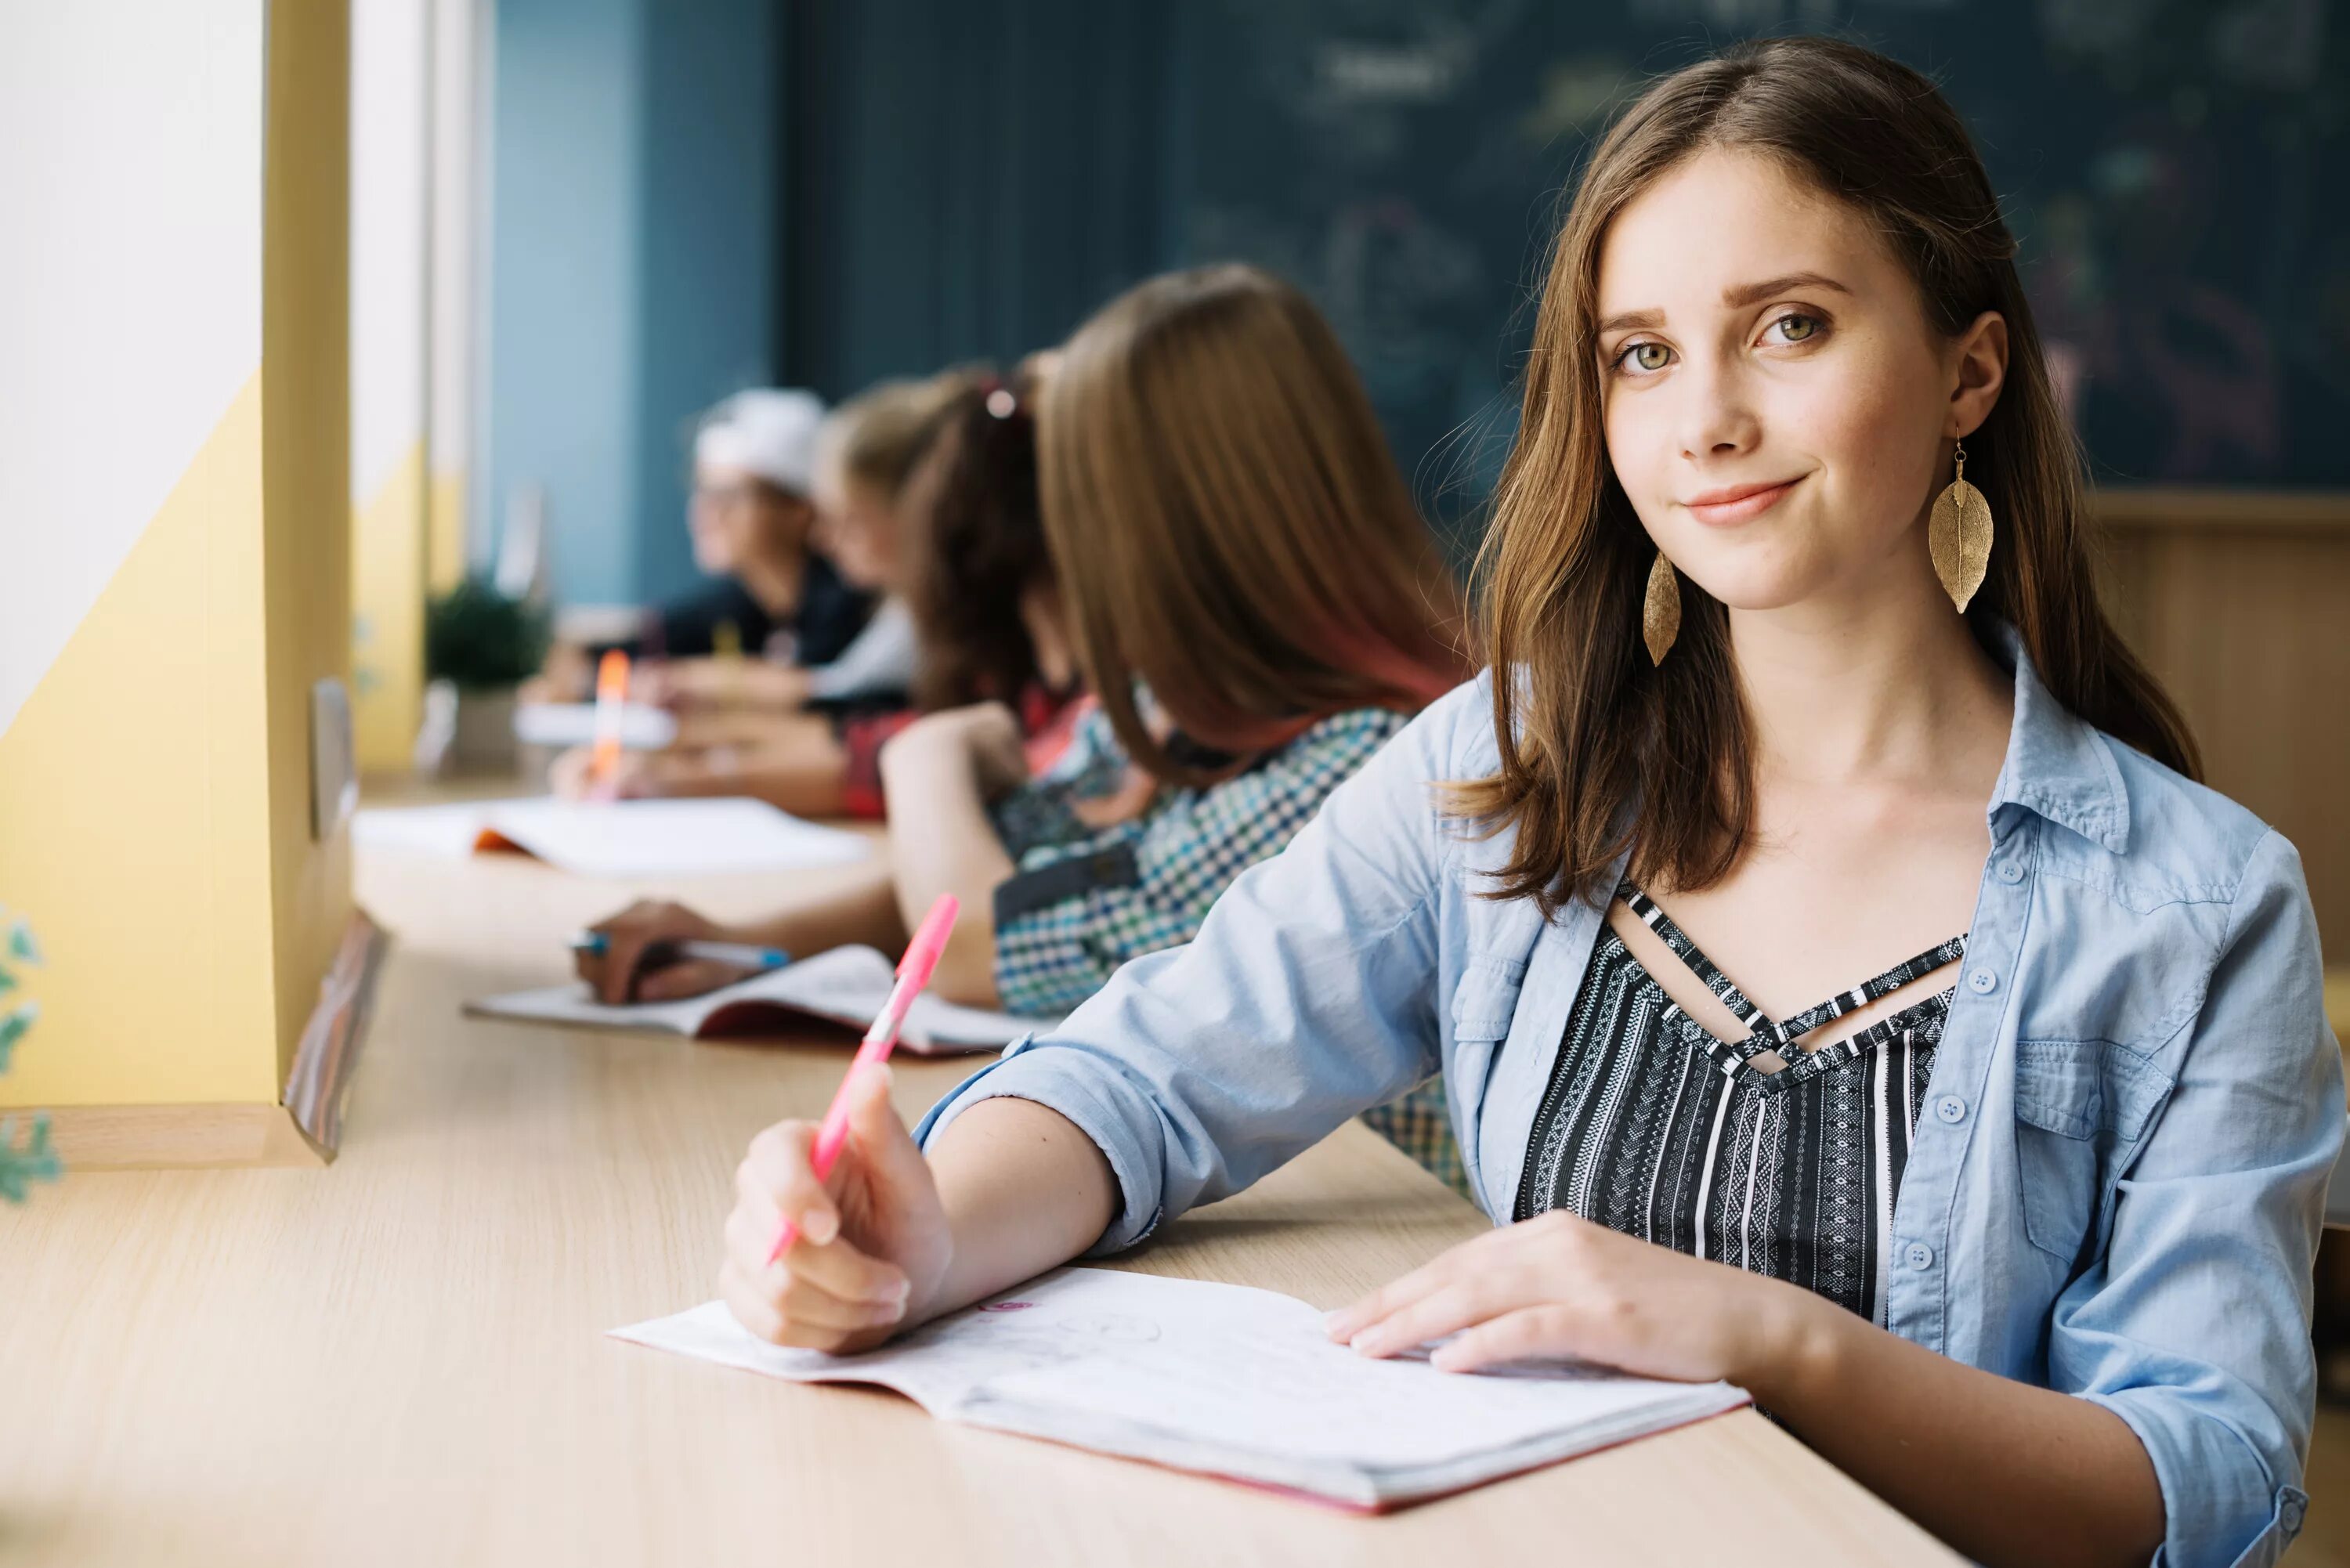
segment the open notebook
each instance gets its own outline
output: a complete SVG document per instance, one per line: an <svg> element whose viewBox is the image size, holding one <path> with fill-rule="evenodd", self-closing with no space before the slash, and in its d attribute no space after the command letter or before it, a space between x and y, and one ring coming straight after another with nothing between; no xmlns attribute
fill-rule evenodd
<svg viewBox="0 0 2350 1568"><path fill-rule="evenodd" d="M1243 1287L1079 1267L1051 1274L865 1354L842 1357L770 1346L742 1330L721 1302L613 1332L616 1337L789 1380L877 1384L907 1395L934 1417L1293 1491L1371 1512L1450 1493L1747 1404L1744 1392L1725 1383L1678 1384L1554 1364L1482 1375L1443 1374L1422 1359L1369 1360L1327 1340L1319 1312L1288 1295Z"/></svg>
<svg viewBox="0 0 2350 1568"><path fill-rule="evenodd" d="M596 803L537 798L361 810L354 820L354 842L362 848L402 850L457 857L481 850L521 850L575 875L609 877L652 877L714 873L796 870L856 862L871 856L872 843L862 836L803 821L761 801L745 798L634 800Z"/></svg>
<svg viewBox="0 0 2350 1568"><path fill-rule="evenodd" d="M705 1039L771 1033L809 1015L863 1030L884 1005L895 975L886 956L870 947L851 946L833 950L702 995L679 1001L613 1006L598 1002L583 981L467 1002L465 1010L471 1015L567 1025L658 1032ZM959 1006L925 992L914 998L900 1034L900 1048L920 1054L945 1054L998 1048L1055 1022Z"/></svg>

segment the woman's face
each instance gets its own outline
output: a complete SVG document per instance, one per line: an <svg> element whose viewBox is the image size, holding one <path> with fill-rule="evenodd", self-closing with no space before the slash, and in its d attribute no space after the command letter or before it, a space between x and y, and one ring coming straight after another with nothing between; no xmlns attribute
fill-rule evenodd
<svg viewBox="0 0 2350 1568"><path fill-rule="evenodd" d="M697 567L708 575L723 576L737 574L746 561L764 556L793 552L802 547L807 504L773 490L747 469L698 461L687 518Z"/></svg>
<svg viewBox="0 0 2350 1568"><path fill-rule="evenodd" d="M1772 161L1748 153L1711 150L1670 171L1618 213L1603 242L1598 284L1599 348L1606 442L1614 471L1647 531L1668 557L1708 593L1735 609L1762 610L1931 579L1926 569L1925 518L1938 483L1946 480L1950 438L1974 430L1995 400L2006 355L2004 322L1989 313L1954 341L1931 327L1913 278L1857 211L1814 192Z"/></svg>
<svg viewBox="0 0 2350 1568"><path fill-rule="evenodd" d="M899 521L891 500L879 486L835 472L818 485L816 523L810 541L831 560L845 580L866 590L897 590L904 586L899 580Z"/></svg>

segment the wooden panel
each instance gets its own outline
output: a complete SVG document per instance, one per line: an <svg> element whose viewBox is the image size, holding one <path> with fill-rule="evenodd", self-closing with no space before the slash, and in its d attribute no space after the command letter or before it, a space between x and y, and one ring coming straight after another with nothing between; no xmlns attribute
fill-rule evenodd
<svg viewBox="0 0 2350 1568"><path fill-rule="evenodd" d="M2293 841L2303 856L2327 951L2338 961L2350 960L2350 811L2344 810L2350 762L2350 496L2183 493L2126 493L2102 498L2104 577L2108 605L2124 634L2178 700L2202 748L2208 783L2251 808Z"/></svg>
<svg viewBox="0 0 2350 1568"><path fill-rule="evenodd" d="M55 1146L68 1171L231 1167L314 1167L325 1164L328 1155L307 1139L286 1109L276 1104L225 1104L68 1106L50 1112Z"/></svg>

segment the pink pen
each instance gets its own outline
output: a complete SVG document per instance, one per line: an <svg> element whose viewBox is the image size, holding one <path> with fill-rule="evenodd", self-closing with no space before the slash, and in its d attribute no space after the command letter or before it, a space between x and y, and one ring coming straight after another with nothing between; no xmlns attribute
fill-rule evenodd
<svg viewBox="0 0 2350 1568"><path fill-rule="evenodd" d="M846 1141L848 1130L849 1090L860 1069L886 1063L895 1044L905 1016L914 999L928 985L959 913L959 900L951 894L940 895L911 939L896 971L896 978L889 995L863 1038L854 1062L820 1125L812 1153L813 1170L819 1182L827 1178ZM788 1215L782 1221L767 1261L771 1265L793 1244L798 1231Z"/></svg>

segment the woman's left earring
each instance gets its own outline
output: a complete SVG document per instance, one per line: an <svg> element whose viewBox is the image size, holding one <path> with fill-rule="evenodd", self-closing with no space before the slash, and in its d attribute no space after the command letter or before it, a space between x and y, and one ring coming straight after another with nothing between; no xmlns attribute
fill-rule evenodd
<svg viewBox="0 0 2350 1568"><path fill-rule="evenodd" d="M1992 542L1993 520L1983 493L1963 479L1965 454L1961 441L1956 445L1954 482L1935 500L1929 522L1929 550L1938 576L1961 615L1984 581Z"/></svg>
<svg viewBox="0 0 2350 1568"><path fill-rule="evenodd" d="M1656 556L1646 587L1643 620L1644 641L1654 666L1659 666L1677 638L1680 623L1680 607L1676 569L1659 549Z"/></svg>

